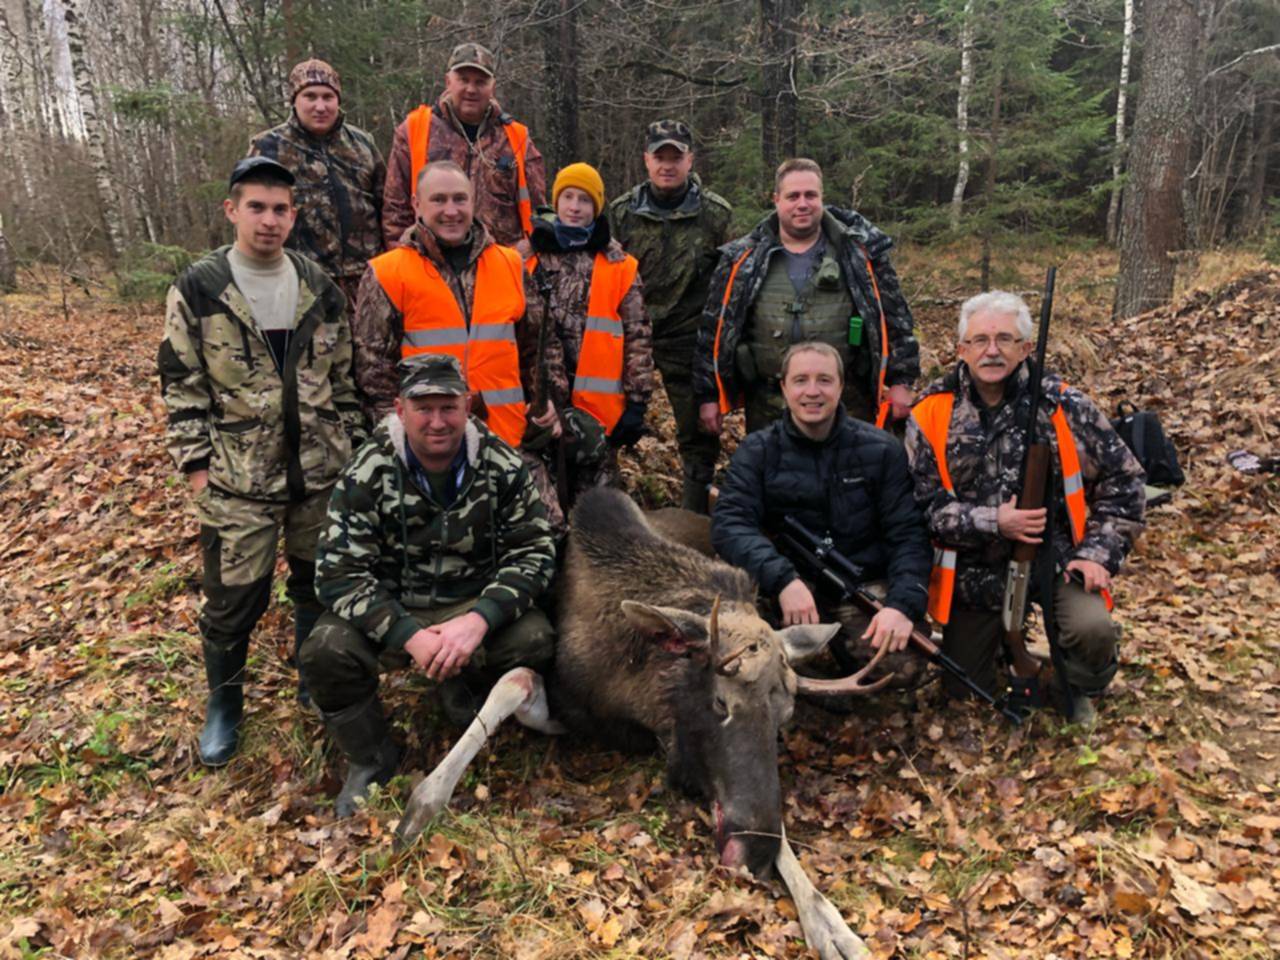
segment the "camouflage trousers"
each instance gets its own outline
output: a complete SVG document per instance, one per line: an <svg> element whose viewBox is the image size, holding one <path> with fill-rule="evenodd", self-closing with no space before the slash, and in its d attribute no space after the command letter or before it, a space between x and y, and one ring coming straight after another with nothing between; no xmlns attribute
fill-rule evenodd
<svg viewBox="0 0 1280 960"><path fill-rule="evenodd" d="M787 407L778 382L769 381L758 384L748 392L745 405L745 429L748 434L764 428L781 418ZM876 412L872 397L861 384L846 382L842 400L847 414L855 419L874 424Z"/></svg>
<svg viewBox="0 0 1280 960"><path fill-rule="evenodd" d="M1120 631L1099 594L1087 592L1074 581L1059 582L1055 592L1055 608L1060 644L1068 681L1076 691L1093 695L1101 693L1111 681L1118 667L1117 654ZM978 684L991 691L996 687L996 664L1004 649L1005 634L1000 612L954 609L943 633L943 650L964 668ZM953 697L965 696L968 690L944 673L944 687Z"/></svg>
<svg viewBox="0 0 1280 960"><path fill-rule="evenodd" d="M303 645L299 665L315 703L326 713L336 712L375 697L382 672L416 667L411 655L402 649L386 649L370 640L349 622L326 611ZM508 670L524 665L542 673L550 666L554 651L554 631L545 614L535 607L512 623L486 636L458 677L467 687L487 689ZM428 608L411 608L407 611L425 628L465 614L475 606L475 599L456 604Z"/></svg>
<svg viewBox="0 0 1280 960"><path fill-rule="evenodd" d="M201 523L200 544L203 561L203 589L205 600L198 621L205 642L227 649L245 642L268 605L279 540L283 532L289 572L285 592L294 604L297 621L313 623L320 610L315 591L315 552L319 534L326 512L330 490L313 494L300 504L271 504L239 498L206 486L195 499L195 509Z"/></svg>
<svg viewBox="0 0 1280 960"><path fill-rule="evenodd" d="M676 428L676 440L680 456L686 493L684 506L689 507L695 498L690 487L703 490L712 482L720 450L720 438L699 429L699 405L694 396L692 386L692 359L695 352L696 336L661 339L655 336L653 343L653 355L672 410Z"/></svg>

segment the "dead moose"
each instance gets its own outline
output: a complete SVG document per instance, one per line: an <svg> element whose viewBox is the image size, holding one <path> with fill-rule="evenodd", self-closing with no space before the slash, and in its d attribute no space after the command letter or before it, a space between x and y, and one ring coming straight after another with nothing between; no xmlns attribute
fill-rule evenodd
<svg viewBox="0 0 1280 960"><path fill-rule="evenodd" d="M559 601L557 657L548 696L538 675L527 669L512 670L499 681L476 720L437 769L415 789L396 833L398 847L408 846L448 801L466 766L501 720L514 713L524 724L550 733L568 730L626 745L655 741L665 754L669 783L694 799L711 801L721 862L764 875L775 862L803 912L805 898L813 904L810 921L824 924L809 940L825 957L861 956L861 943L846 929L837 912L808 884L784 839L777 749L779 728L791 718L797 692L832 695L870 693L888 682L862 683L875 661L853 676L829 681L798 676L792 666L821 652L839 629L837 625L795 626L776 631L757 614L754 586L747 574L659 532L690 540L673 514L650 521L624 493L601 487L583 495L573 513Z"/></svg>

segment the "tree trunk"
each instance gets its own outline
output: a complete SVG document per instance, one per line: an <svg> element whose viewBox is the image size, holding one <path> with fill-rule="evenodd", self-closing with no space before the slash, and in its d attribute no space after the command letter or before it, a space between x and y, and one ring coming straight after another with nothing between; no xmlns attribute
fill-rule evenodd
<svg viewBox="0 0 1280 960"><path fill-rule="evenodd" d="M984 189L984 202L990 207L994 205L998 168L999 130L1004 74L1004 67L1001 63L997 68L993 91L989 131L988 156ZM982 235L980 270L980 286L983 291L990 290L992 234L996 228L994 215L989 212L986 217Z"/></svg>
<svg viewBox="0 0 1280 960"><path fill-rule="evenodd" d="M1193 129L1193 112L1198 76L1194 66L1202 33L1197 6L1186 0L1147 0L1144 16L1144 61L1129 160L1129 179L1124 188L1121 215L1120 260L1114 315L1123 319L1166 303L1172 298L1175 265L1169 254L1184 247L1187 227L1184 186L1188 172Z"/></svg>
<svg viewBox="0 0 1280 960"><path fill-rule="evenodd" d="M98 195L106 228L110 254L114 258L122 252L125 246L125 236L115 184L106 156L103 123L100 117L93 75L88 60L79 0L63 0L70 63L81 111L86 143L96 182Z"/></svg>
<svg viewBox="0 0 1280 960"><path fill-rule="evenodd" d="M578 119L578 79L577 0L544 0L539 11L543 18L542 33L544 60L544 81L546 85L547 135L543 143L548 157L550 170L555 171L581 158Z"/></svg>
<svg viewBox="0 0 1280 960"><path fill-rule="evenodd" d="M1107 242L1114 245L1117 239L1121 193L1120 177L1123 169L1126 138L1126 121L1127 89L1129 82L1133 40L1134 18L1134 0L1125 0L1124 27L1121 64L1115 120L1115 154L1112 167L1112 186L1106 225Z"/></svg>
<svg viewBox="0 0 1280 960"><path fill-rule="evenodd" d="M1275 134L1275 111L1273 102L1265 96L1257 103L1253 126L1253 140L1250 170L1245 199L1241 215L1241 235L1257 233L1264 225L1266 213L1265 205L1267 196L1266 188L1268 167L1274 146Z"/></svg>
<svg viewBox="0 0 1280 960"><path fill-rule="evenodd" d="M4 231L3 219L0 217L0 292L9 293L16 291L16 257Z"/></svg>
<svg viewBox="0 0 1280 960"><path fill-rule="evenodd" d="M795 156L798 150L798 98L795 86L797 20L803 0L760 0L760 41L762 60L760 105L762 157L766 174L770 176L783 159Z"/></svg>
<svg viewBox="0 0 1280 960"><path fill-rule="evenodd" d="M973 26L974 0L966 0L961 35L961 64L956 112L958 143L958 169L950 209L950 226L953 231L959 229L965 192L970 174L968 129L968 111L973 72L974 30Z"/></svg>

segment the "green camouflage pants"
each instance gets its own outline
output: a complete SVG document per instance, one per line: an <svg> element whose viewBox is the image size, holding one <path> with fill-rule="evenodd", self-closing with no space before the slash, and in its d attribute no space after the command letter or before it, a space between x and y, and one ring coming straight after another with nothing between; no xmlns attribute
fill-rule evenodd
<svg viewBox="0 0 1280 960"><path fill-rule="evenodd" d="M720 439L699 429L699 404L694 397L692 387L692 362L695 351L696 336L660 338L655 335L653 342L653 355L674 416L677 442L685 482L705 486L712 481L720 449Z"/></svg>
<svg viewBox="0 0 1280 960"><path fill-rule="evenodd" d="M195 499L195 509L201 524L200 543L203 560L203 588L205 600L198 620L205 641L226 649L244 642L268 606L278 543L283 532L289 571L285 591L294 604L297 619L314 619L320 609L314 589L314 559L319 532L325 516L330 491L326 489L295 505L261 503L232 496L206 486Z"/></svg>
<svg viewBox="0 0 1280 960"><path fill-rule="evenodd" d="M1111 681L1117 669L1117 652L1120 630L1107 611L1105 602L1099 594L1087 592L1074 581L1058 583L1055 594L1055 605L1060 644L1068 681L1075 690L1089 694L1101 693ZM943 634L943 650L954 659L981 685L990 690L996 687L996 660L1003 648L1005 633L999 612L954 609ZM954 696L966 695L966 688L944 673L944 687Z"/></svg>
<svg viewBox="0 0 1280 960"><path fill-rule="evenodd" d="M302 647L301 670L316 704L326 713L336 712L376 696L380 672L416 667L411 656L402 649L388 650L373 642L348 622L326 611ZM519 666L527 666L541 672L550 666L554 650L554 630L542 610L535 607L514 622L487 636L458 676L469 684L489 688L505 672ZM475 599L431 609L412 608L407 611L425 628L464 614L474 607Z"/></svg>

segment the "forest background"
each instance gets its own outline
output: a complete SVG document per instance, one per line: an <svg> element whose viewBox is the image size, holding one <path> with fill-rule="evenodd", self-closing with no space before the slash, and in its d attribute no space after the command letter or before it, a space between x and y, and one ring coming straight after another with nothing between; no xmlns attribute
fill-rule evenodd
<svg viewBox="0 0 1280 960"><path fill-rule="evenodd" d="M509 112L530 125L551 171L583 158L602 170L610 196L641 180L643 127L661 115L687 119L698 141L698 168L707 184L735 204L736 226L746 231L767 208L772 168L787 155L811 155L827 169L827 201L855 207L904 241L970 241L981 287L1002 279L999 250L1069 237L1121 245L1117 311L1128 316L1169 299L1177 265L1207 247L1264 238L1277 221L1280 6L1272 0L863 0L820 3L808 0L661 2L657 0L537 0L508 3L424 0L0 0L0 163L7 181L0 198L0 282L12 287L18 263L53 262L73 273L84 256L103 255L119 268L126 294L155 295L186 255L227 241L220 205L227 171L254 133L287 117L286 75L292 62L317 55L339 68L347 120L370 131L385 152L407 109L438 96L448 52L458 41L478 39L500 55L498 98Z"/></svg>

